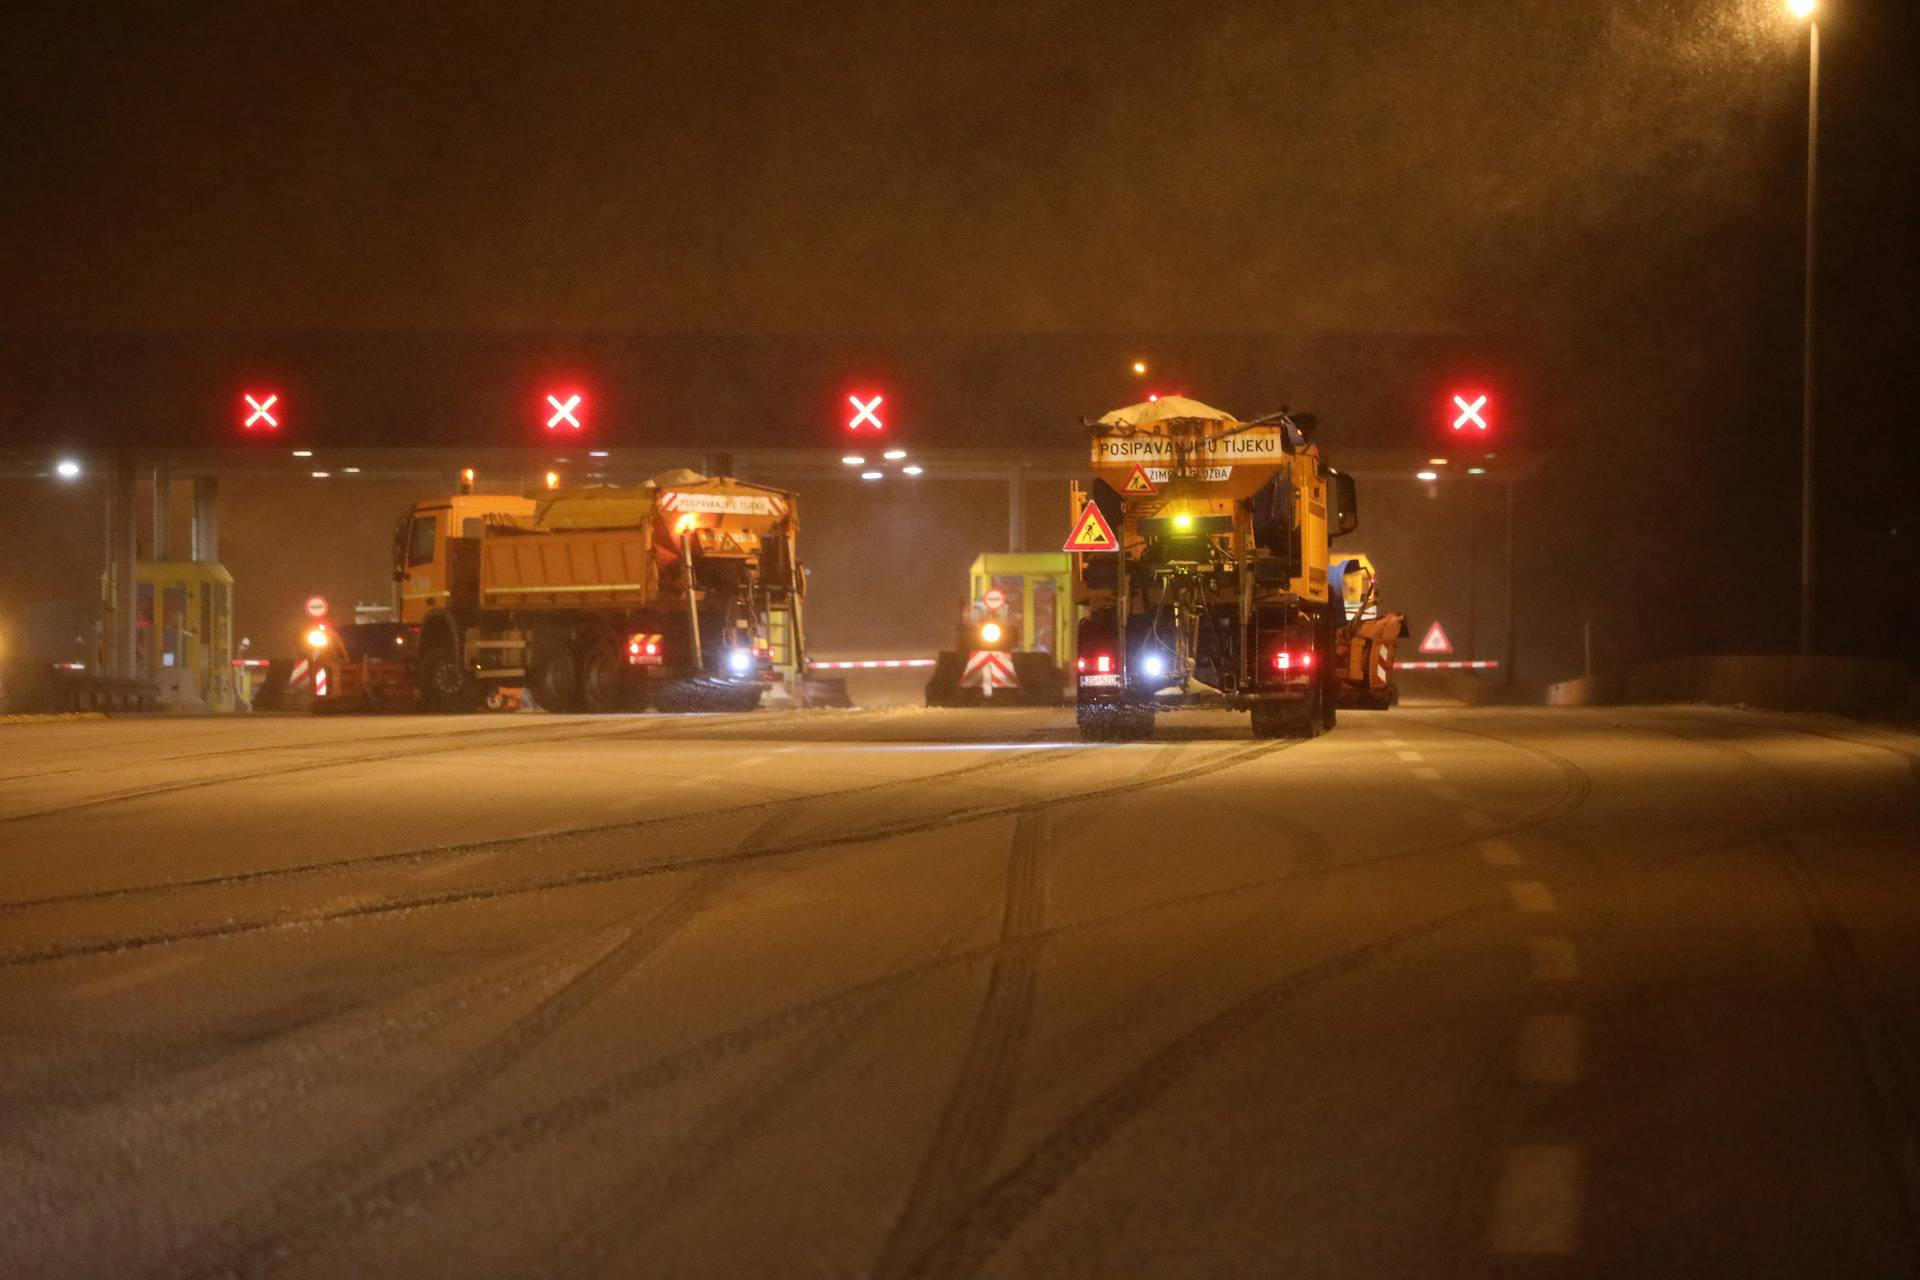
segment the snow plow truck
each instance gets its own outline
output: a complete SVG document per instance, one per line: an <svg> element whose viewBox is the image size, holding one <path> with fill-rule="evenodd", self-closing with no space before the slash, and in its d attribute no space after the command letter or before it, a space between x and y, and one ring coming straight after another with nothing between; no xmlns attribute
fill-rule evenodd
<svg viewBox="0 0 1920 1280"><path fill-rule="evenodd" d="M1126 739L1150 736L1158 712L1191 706L1247 710L1258 737L1309 738L1333 727L1342 696L1339 656L1345 621L1342 594L1329 579L1329 542L1357 528L1357 493L1352 478L1326 465L1314 440L1315 418L1281 412L1247 421L1186 397L1164 397L1113 411L1088 425L1094 477L1086 489L1073 485L1072 531L1065 549L1075 554L1074 598L1081 618L1074 664L1078 728L1088 737Z"/></svg>
<svg viewBox="0 0 1920 1280"><path fill-rule="evenodd" d="M393 541L394 622L314 627L308 637L319 680L315 711L419 707L438 712L478 711L505 690L525 688L539 708L559 712L752 710L780 675L798 687L805 668L801 605L805 577L796 555L797 518L793 493L684 470L664 473L637 487L552 490L533 497L474 494L469 471L455 496L419 502L397 524Z"/></svg>

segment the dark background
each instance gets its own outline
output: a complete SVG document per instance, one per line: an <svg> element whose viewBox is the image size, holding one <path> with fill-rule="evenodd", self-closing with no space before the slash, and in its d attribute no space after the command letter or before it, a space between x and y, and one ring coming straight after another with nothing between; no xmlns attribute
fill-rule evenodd
<svg viewBox="0 0 1920 1280"><path fill-rule="evenodd" d="M833 443L834 401L851 381L886 387L917 446L1040 440L1140 393L1124 364L1145 354L1155 383L1249 414L1290 402L1325 414L1328 443L1420 444L1432 433L1432 386L1455 372L1496 383L1505 441L1547 454L1520 494L1522 647L1533 679L1567 674L1588 618L1609 660L1790 647L1795 608L1806 33L1775 0L1502 4L1357 0L1326 4L15 5L1 59L0 444L27 458L126 441L181 443L231 439L233 396L261 379L287 392L289 439L336 444L513 440L552 378L590 384L602 444ZM1823 649L1917 659L1914 420L1916 91L1913 5L1823 4L1819 426ZM227 493L229 561L264 619L294 605L314 577L377 584L390 508L405 502L405 497ZM815 503L814 530L866 503L906 502L870 552L902 586L871 603L884 622L829 618L848 646L919 634L957 591L961 537L996 545L982 495L956 489L922 500L876 495ZM0 630L30 602L88 594L98 566L98 488L1 482ZM1369 509L1396 546L1457 546L1465 501L1413 502L1411 486ZM954 539L915 554L921 518ZM1455 575L1451 553L1419 562L1422 577Z"/></svg>

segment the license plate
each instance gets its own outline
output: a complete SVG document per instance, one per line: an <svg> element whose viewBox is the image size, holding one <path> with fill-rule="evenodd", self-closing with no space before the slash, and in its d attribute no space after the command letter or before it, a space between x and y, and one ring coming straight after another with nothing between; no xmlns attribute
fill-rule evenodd
<svg viewBox="0 0 1920 1280"><path fill-rule="evenodd" d="M1080 676L1080 685L1085 686L1107 686L1116 687L1121 684L1121 676L1117 673L1110 673L1106 674L1088 674Z"/></svg>

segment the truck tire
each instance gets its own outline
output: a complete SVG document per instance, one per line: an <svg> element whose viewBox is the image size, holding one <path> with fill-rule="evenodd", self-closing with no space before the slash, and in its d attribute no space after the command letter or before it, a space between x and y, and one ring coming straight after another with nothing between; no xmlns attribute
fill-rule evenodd
<svg viewBox="0 0 1920 1280"><path fill-rule="evenodd" d="M551 712L566 713L576 711L579 691L578 667L571 646L559 641L536 639L532 647L529 682L534 698L541 708Z"/></svg>
<svg viewBox="0 0 1920 1280"><path fill-rule="evenodd" d="M591 637L581 645L577 660L578 697L580 708L591 713L611 713L626 710L630 703L625 687L625 667L617 646L609 635Z"/></svg>
<svg viewBox="0 0 1920 1280"><path fill-rule="evenodd" d="M442 714L462 714L477 711L484 703L485 691L471 676L449 640L442 637L428 643L419 660L417 679L423 704L429 712Z"/></svg>

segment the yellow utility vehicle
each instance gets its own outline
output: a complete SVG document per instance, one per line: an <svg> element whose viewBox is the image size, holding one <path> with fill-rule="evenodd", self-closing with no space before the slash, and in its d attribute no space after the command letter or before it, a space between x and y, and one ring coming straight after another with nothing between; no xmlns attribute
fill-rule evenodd
<svg viewBox="0 0 1920 1280"><path fill-rule="evenodd" d="M1075 662L1078 725L1088 737L1148 737L1158 710L1202 706L1249 710L1257 737L1310 737L1332 727L1339 698L1335 652L1344 613L1329 591L1329 541L1357 527L1357 497L1352 478L1325 465L1314 439L1315 418L1282 412L1247 421L1185 397L1164 397L1111 412L1088 426L1094 478L1085 491L1074 485L1072 533L1066 546L1076 559L1075 599L1081 613Z"/></svg>

